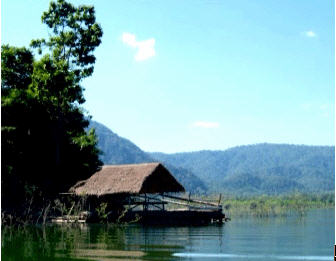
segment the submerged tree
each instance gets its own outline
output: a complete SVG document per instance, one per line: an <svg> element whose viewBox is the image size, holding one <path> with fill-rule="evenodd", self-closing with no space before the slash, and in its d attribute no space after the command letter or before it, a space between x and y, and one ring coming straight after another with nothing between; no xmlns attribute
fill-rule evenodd
<svg viewBox="0 0 336 261"><path fill-rule="evenodd" d="M97 147L97 140L94 130L86 132L89 122L81 106L84 102L83 91L80 80L93 74L94 59L93 50L101 43L102 29L96 22L94 8L90 6L82 6L76 7L62 0L50 3L49 10L42 15L42 20L51 30L49 39L32 40L31 46L40 54L34 59L33 50L6 46L2 46L1 60L2 64L1 70L2 108L2 199L5 207L8 197L15 197L19 202L22 197L18 191L28 187L37 188L45 194L50 196L66 190L78 180L86 179L102 165ZM16 185L15 193L11 193Z"/></svg>

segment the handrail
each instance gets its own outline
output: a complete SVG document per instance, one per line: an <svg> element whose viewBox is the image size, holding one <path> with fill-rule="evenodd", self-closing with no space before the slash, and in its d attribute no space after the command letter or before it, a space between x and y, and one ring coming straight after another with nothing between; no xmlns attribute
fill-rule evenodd
<svg viewBox="0 0 336 261"><path fill-rule="evenodd" d="M190 199L179 197L168 195L165 194L164 197L173 198L171 199L176 199L189 202L202 204L207 205L218 207L219 207L219 204L214 203L205 201L198 200L194 199Z"/></svg>

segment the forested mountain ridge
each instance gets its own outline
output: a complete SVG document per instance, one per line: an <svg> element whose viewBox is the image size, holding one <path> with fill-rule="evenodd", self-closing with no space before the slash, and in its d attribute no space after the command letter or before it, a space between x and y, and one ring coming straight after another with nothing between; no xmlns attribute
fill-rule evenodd
<svg viewBox="0 0 336 261"><path fill-rule="evenodd" d="M121 137L116 134L104 125L94 121L90 121L89 129L94 128L98 137L98 147L102 152L100 156L101 161L105 164L127 164L138 163L153 162L154 160L150 155L144 152L138 147L133 143L127 139Z"/></svg>
<svg viewBox="0 0 336 261"><path fill-rule="evenodd" d="M286 193L295 191L308 192L322 192L334 190L334 147L328 146L313 146L299 145L277 144L266 144L260 144L235 147L224 151L203 151L184 153L169 154L159 153L149 153L152 157L160 161L183 167L189 169L204 181L209 188L213 191L219 191L232 193L257 194L263 193L272 194Z"/></svg>
<svg viewBox="0 0 336 261"><path fill-rule="evenodd" d="M190 192L213 193L222 192L232 194L278 194L296 192L326 192L334 189L334 147L328 146L314 146L279 144L261 144L241 146L221 151L212 151L208 150L202 151L170 154L158 153L146 153L130 141L120 137L102 124L91 121L90 128L95 127L98 140L98 147L102 152L100 159L106 164L126 164L158 161L163 163Z"/></svg>
<svg viewBox="0 0 336 261"><path fill-rule="evenodd" d="M98 147L101 152L100 156L100 160L106 165L111 164L128 164L143 163L159 161L150 156L149 154L143 151L133 143L127 139L123 138L119 136L113 132L108 128L102 124L91 120L88 129L94 128L96 132L98 140ZM181 183L186 189L188 191L200 193L205 193L207 189L204 183L196 176L189 170L185 169L182 167L176 167L172 164L166 163L165 165L170 171Z"/></svg>

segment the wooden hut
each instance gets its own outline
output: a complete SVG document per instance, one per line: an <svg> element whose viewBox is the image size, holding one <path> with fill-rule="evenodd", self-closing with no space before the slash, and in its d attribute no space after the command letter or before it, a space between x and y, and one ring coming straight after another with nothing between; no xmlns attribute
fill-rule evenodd
<svg viewBox="0 0 336 261"><path fill-rule="evenodd" d="M188 224L193 223L208 223L214 220L221 222L225 216L222 213L222 209L218 201L216 204L208 202L193 200L189 198L184 198L171 194L174 193L186 192L184 188L166 168L161 163L145 163L141 164L115 165L107 165L88 179L84 181L80 181L70 189L70 193L80 197L86 197L87 201L86 208L91 213L97 213L97 210L104 204L104 211L107 215L109 220L119 220L122 215L124 221L131 221L139 218L142 223L163 223L167 224L180 223ZM176 204L185 208L172 211L165 208L165 204ZM97 221L97 215L92 214L91 221ZM194 203L202 205L197 207Z"/></svg>

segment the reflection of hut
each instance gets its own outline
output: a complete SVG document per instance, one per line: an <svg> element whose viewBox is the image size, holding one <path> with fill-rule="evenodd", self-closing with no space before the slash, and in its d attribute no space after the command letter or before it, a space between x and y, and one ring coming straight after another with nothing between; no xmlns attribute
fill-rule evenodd
<svg viewBox="0 0 336 261"><path fill-rule="evenodd" d="M185 189L163 165L159 163L145 163L141 164L117 165L109 165L105 166L99 171L86 180L79 182L70 189L70 193L81 197L85 196L87 200L86 208L92 213L100 213L97 209L101 208L102 204L105 204L104 211L107 215L109 220L120 220L121 215L125 221L135 220L139 216L144 223L184 223L208 223L212 220L216 220L220 223L224 217L220 204L194 200L188 198L184 198L171 194L174 193L185 192ZM166 210L165 204L171 204L183 206L183 209ZM201 206L195 206L195 204L201 204Z"/></svg>

